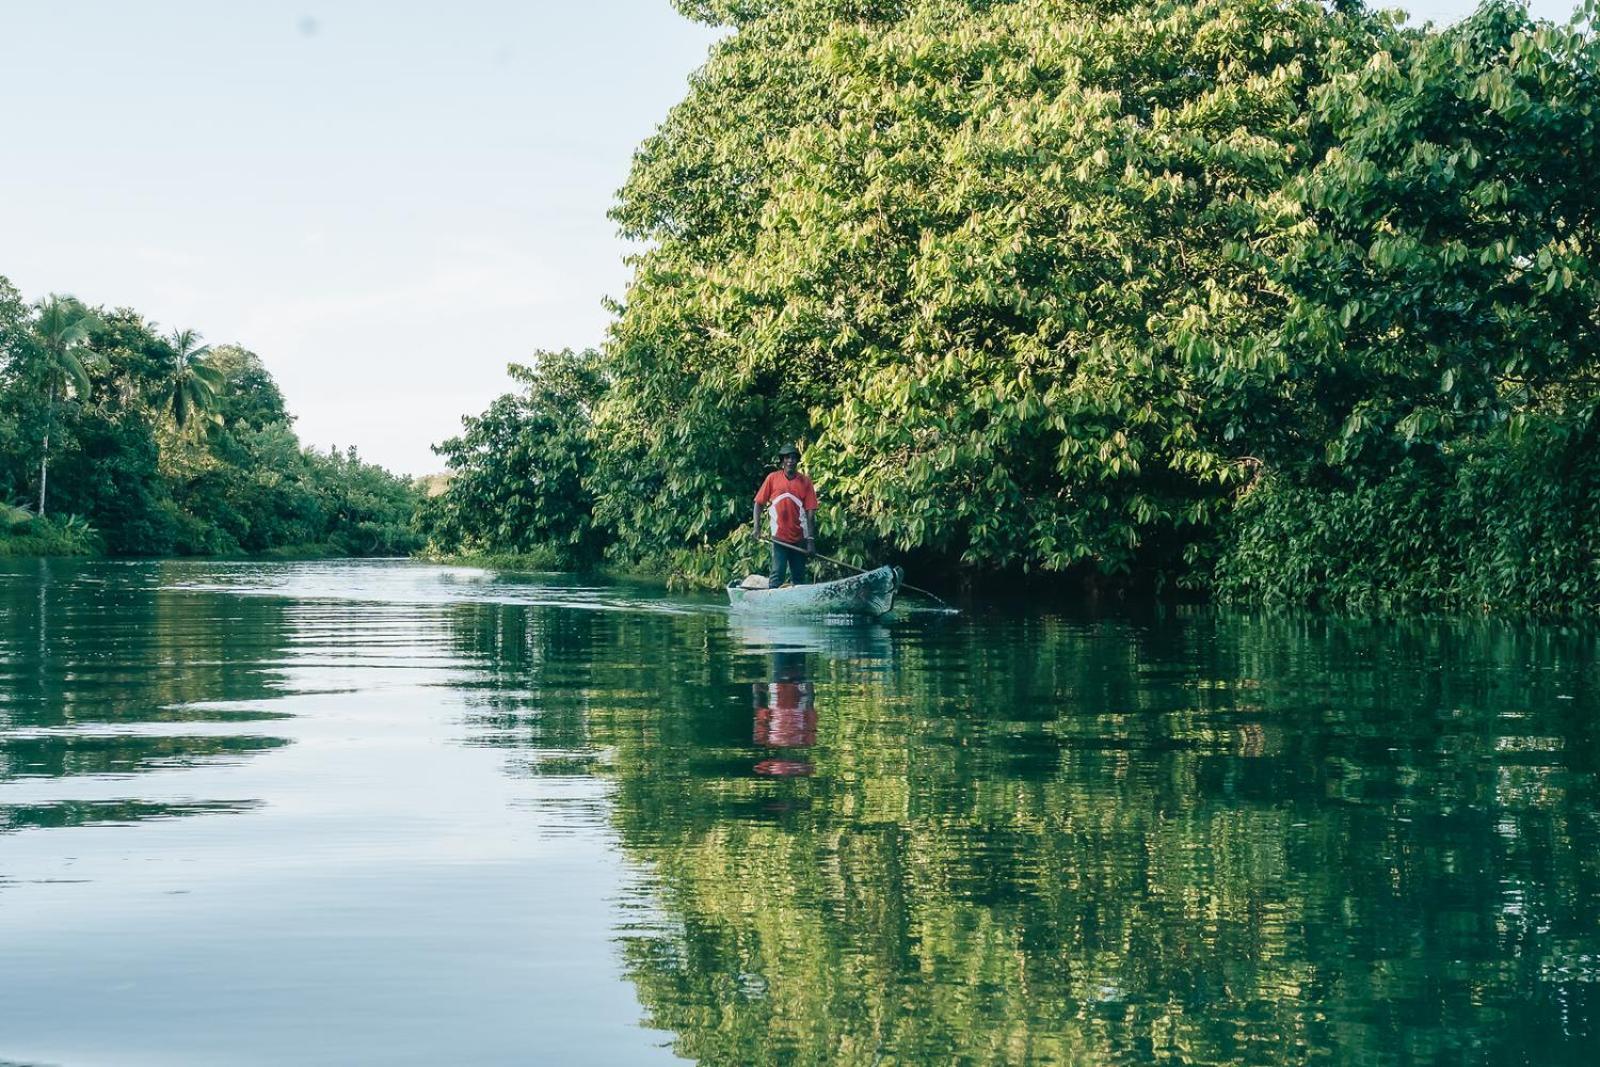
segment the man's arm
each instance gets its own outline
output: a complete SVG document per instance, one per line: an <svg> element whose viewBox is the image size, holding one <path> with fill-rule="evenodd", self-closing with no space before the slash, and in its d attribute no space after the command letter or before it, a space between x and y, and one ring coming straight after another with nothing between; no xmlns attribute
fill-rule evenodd
<svg viewBox="0 0 1600 1067"><path fill-rule="evenodd" d="M816 526L816 512L813 508L804 512L805 522L804 526L805 538L805 548L808 553L814 553Z"/></svg>
<svg viewBox="0 0 1600 1067"><path fill-rule="evenodd" d="M752 527L752 535L758 538L760 537L760 530L761 502L757 499L753 504Z"/></svg>

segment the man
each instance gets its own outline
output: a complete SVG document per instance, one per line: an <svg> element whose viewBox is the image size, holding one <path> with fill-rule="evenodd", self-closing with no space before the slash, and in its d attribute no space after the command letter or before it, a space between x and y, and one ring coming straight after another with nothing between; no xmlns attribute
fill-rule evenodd
<svg viewBox="0 0 1600 1067"><path fill-rule="evenodd" d="M753 513L753 533L759 538L762 506L768 506L773 540L770 586L780 586L787 575L792 575L794 584L805 584L807 557L814 549L815 514L818 504L814 487L810 479L798 471L800 452L793 444L787 444L779 451L780 469L769 474L756 494Z"/></svg>

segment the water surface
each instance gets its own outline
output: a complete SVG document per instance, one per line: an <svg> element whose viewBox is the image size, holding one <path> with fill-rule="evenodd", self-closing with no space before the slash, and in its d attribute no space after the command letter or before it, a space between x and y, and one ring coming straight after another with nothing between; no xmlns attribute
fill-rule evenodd
<svg viewBox="0 0 1600 1067"><path fill-rule="evenodd" d="M1370 622L1205 611L907 613L885 625L783 625L732 620L716 602L618 585L398 563L94 563L0 562L0 1060L27 1063L919 1063L1590 1063L1600 1003L1600 808L1595 635L1582 629L1436 621Z"/></svg>

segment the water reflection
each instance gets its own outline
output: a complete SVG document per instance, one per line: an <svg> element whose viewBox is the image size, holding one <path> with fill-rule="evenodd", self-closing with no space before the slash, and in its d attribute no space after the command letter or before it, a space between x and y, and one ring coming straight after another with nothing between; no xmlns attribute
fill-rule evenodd
<svg viewBox="0 0 1600 1067"><path fill-rule="evenodd" d="M162 568L32 559L0 568L0 831L101 825L245 811L258 806L253 798L202 798L172 794L155 781L135 786L138 779L162 779L188 768L223 766L289 744L263 727L284 715L248 704L273 692L280 680L279 662L290 637L282 601L226 601L175 594L166 588Z"/></svg>
<svg viewBox="0 0 1600 1067"><path fill-rule="evenodd" d="M0 826L11 849L60 837L101 842L97 877L126 877L122 823L182 889L202 867L221 886L209 906L173 912L144 942L118 912L120 882L98 897L117 933L70 938L98 910L39 886L5 932L17 942L65 900L6 999L28 997L41 1018L83 981L59 961L91 955L118 981L135 958L160 961L196 922L183 968L268 961L280 969L229 1003L224 980L184 984L164 1016L231 1008L230 1027L275 1017L256 998L279 996L279 1017L317 1014L331 1035L352 1018L366 1022L337 1048L345 1059L450 1057L437 1034L471 1035L482 1051L571 1060L525 1038L560 1026L613 1039L618 1063L660 1043L704 1063L840 1062L1589 1063L1600 1009L1600 695L1594 635L1586 630L1223 614L907 616L885 627L731 619L714 605L569 582L517 581L418 566L53 565L46 575L0 567ZM189 837L193 852L161 852L152 825L176 815L181 829L270 825L260 837ZM588 1014L533 997L580 981L622 992ZM621 853L637 876L623 891L583 873ZM80 877L60 846L38 849L29 873ZM241 877L265 851L277 861L239 912ZM139 1030L109 1020L99 1050ZM264 1033L261 1057L295 1058ZM362 1002L374 973L399 976ZM634 1033L634 996L654 1034ZM143 908L166 882L146 877Z"/></svg>
<svg viewBox="0 0 1600 1067"><path fill-rule="evenodd" d="M625 939L629 968L653 1024L673 1033L678 1053L708 1063L782 1062L827 1051L842 1062L1280 1062L1329 1057L1348 1062L1588 1062L1600 946L1593 639L1586 636L1434 623L1386 626L1197 613L1154 619L1009 618L898 624L889 639L838 631L756 632L733 622L728 675L749 678L750 738L773 760L759 776L732 764L723 674L620 686L598 666L587 694L588 743L606 749L617 789L612 817L625 848L648 866L666 923ZM645 719L620 698L636 685L659 698ZM653 658L619 634L616 657L631 664ZM720 662L716 633L695 632L693 645ZM666 646L692 647L682 623Z"/></svg>
<svg viewBox="0 0 1600 1067"><path fill-rule="evenodd" d="M754 713L753 744L774 751L753 766L757 774L778 777L808 776L814 773L814 766L804 758L804 751L817 743L817 715L814 699L814 688L806 673L806 655L800 652L787 651L772 653L771 680L752 685Z"/></svg>

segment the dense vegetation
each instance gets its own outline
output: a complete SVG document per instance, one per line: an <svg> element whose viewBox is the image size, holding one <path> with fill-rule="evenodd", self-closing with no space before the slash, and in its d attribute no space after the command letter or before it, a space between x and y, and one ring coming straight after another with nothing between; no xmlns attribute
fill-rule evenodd
<svg viewBox="0 0 1600 1067"><path fill-rule="evenodd" d="M528 393L503 399L444 452L457 476L445 537L486 550L521 547L530 512L554 542L691 577L721 574L751 561L738 532L753 488L779 442L799 440L824 498L822 527L835 549L858 558L895 550L961 569L1160 576L1247 597L1600 609L1599 468L1590 461L1600 394L1600 280L1594 263L1600 163L1600 52L1590 0L1567 27L1537 22L1505 0L1444 31L1408 29L1359 5L1289 0L684 0L684 12L729 28L657 133L642 145L614 213L626 235L645 244L605 347L588 359L582 403L551 419L545 409L579 370L572 357L518 372ZM559 474L495 490L490 431L534 465L547 455Z"/></svg>
<svg viewBox="0 0 1600 1067"><path fill-rule="evenodd" d="M579 567L596 562L603 541L586 502L585 480L594 467L593 406L604 391L595 352L537 353L534 367L511 364L510 375L525 386L523 393L501 396L480 416L464 418L464 433L434 447L454 472L447 489L423 514L432 543L470 554L510 554L541 559L551 567Z"/></svg>
<svg viewBox="0 0 1600 1067"><path fill-rule="evenodd" d="M409 481L363 461L354 453L301 448L278 388L256 354L234 346L206 347L192 330L163 334L132 309L94 310L69 297L50 296L30 305L0 277L0 555L96 553L147 555L283 552L328 554L404 554L420 546L413 520L420 493Z"/></svg>

